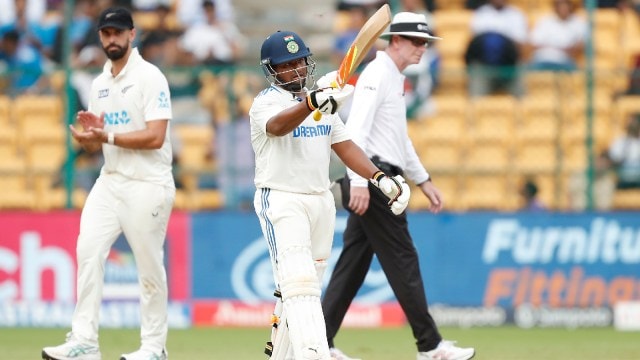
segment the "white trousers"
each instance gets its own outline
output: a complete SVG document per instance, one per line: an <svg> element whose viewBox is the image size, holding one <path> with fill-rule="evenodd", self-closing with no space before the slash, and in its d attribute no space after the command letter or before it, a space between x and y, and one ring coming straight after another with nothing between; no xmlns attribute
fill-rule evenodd
<svg viewBox="0 0 640 360"><path fill-rule="evenodd" d="M74 335L86 341L97 343L99 322L99 312L102 299L105 262L112 246L120 234L124 234L135 258L141 295L140 301L141 311L141 347L159 354L165 346L168 331L167 318L167 309L168 295L166 271L164 265L164 245L167 227L175 196L175 189L145 182L132 180L116 174L103 174L97 180L89 194L82 212L76 252L78 265L77 276L77 303L72 321L72 331Z"/></svg>
<svg viewBox="0 0 640 360"><path fill-rule="evenodd" d="M313 347L318 359L330 359L325 325L319 296L312 294L320 288L326 262L330 255L333 239L336 212L333 194L329 191L316 195L291 193L270 189L257 189L254 200L254 208L259 218L264 236L270 253L276 287L283 291L284 310L278 312L278 304L274 313L286 320L287 324L280 323L280 326L289 326L291 351L282 350L289 348L289 339L278 340L278 336L271 339L275 346L281 346L283 349L274 349L273 359L289 359L293 352L296 358L302 358L307 345ZM290 293L291 300L286 299Z"/></svg>
<svg viewBox="0 0 640 360"><path fill-rule="evenodd" d="M297 246L310 247L313 261L321 261L329 258L333 241L336 216L335 201L331 192L327 191L322 194L299 194L269 189L257 189L254 201L254 208L259 219L269 250L274 266L279 260L279 255L283 253L286 248ZM277 274L274 280L278 284Z"/></svg>

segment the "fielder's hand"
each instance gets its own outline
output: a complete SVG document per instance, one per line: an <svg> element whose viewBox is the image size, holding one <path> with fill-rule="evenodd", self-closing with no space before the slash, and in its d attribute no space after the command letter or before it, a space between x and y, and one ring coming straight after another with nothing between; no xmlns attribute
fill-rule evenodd
<svg viewBox="0 0 640 360"><path fill-rule="evenodd" d="M316 84L319 88L334 87L334 88L338 86L337 81L337 71L334 70L324 75L320 78L317 80Z"/></svg>
<svg viewBox="0 0 640 360"><path fill-rule="evenodd" d="M382 172L378 170L370 181L383 192L383 194L391 200L388 203L392 212L396 215L400 214L405 210L408 205L410 194L410 189L404 178L400 174L393 177L388 177Z"/></svg>
<svg viewBox="0 0 640 360"><path fill-rule="evenodd" d="M353 94L354 86L346 84L342 89L329 87L327 88L321 88L311 92L307 97L307 106L312 111L317 110L324 114L335 114L342 103Z"/></svg>

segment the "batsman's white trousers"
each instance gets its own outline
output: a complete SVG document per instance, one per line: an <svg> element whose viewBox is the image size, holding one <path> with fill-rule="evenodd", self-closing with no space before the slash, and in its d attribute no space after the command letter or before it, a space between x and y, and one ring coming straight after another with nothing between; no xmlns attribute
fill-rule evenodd
<svg viewBox="0 0 640 360"><path fill-rule="evenodd" d="M320 265L320 271L317 264L324 264L330 256L334 233L336 209L333 194L329 191L319 194L300 194L268 189L257 189L254 201L254 208L259 218L264 236L267 242L273 268L273 274L276 287L280 287L281 282L289 280L280 278L279 264L284 264L291 253L290 249L303 247L311 250L305 253L312 255L307 259L299 258L293 261L306 261L299 264L301 275L308 269L316 269L317 275L311 277L317 281L317 287L321 288L321 276L324 272L324 267ZM315 329L314 333L322 335L316 340L326 347L326 353L328 357L328 346L325 333L326 329L322 315L322 309L318 300L317 309L313 309L319 315L317 323L306 325ZM271 359L278 360L287 358L287 352L282 349L274 349L274 355ZM274 347L279 345L287 347L289 343L288 338L274 341ZM282 314L283 318L294 316L294 314ZM291 344L296 347L303 344Z"/></svg>
<svg viewBox="0 0 640 360"><path fill-rule="evenodd" d="M329 258L333 241L336 213L334 195L329 191L319 194L299 194L270 189L257 189L254 201L254 208L259 218L264 236L267 242L272 263L277 264L282 249L295 246L310 247L313 261L323 261ZM275 278L275 283L279 284L279 279Z"/></svg>
<svg viewBox="0 0 640 360"><path fill-rule="evenodd" d="M141 347L159 354L165 346L168 331L167 318L167 306L168 296L166 272L164 265L164 246L166 232L175 197L175 189L146 182L129 179L117 174L102 174L97 180L89 194L81 214L80 229L76 247L78 265L77 280L77 303L72 321L72 331L75 336L93 343L98 343L99 311L102 299L105 262L112 246L120 234L124 233L135 258L141 295L140 299L141 311Z"/></svg>

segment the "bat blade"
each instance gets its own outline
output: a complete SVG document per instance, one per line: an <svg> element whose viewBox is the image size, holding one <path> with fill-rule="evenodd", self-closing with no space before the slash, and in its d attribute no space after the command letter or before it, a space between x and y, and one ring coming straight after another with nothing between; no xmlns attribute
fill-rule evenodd
<svg viewBox="0 0 640 360"><path fill-rule="evenodd" d="M338 84L341 88L350 78L364 59L378 38L384 31L391 22L391 12L388 4L383 4L367 21L363 26L352 43L347 53L343 59L338 69Z"/></svg>
<svg viewBox="0 0 640 360"><path fill-rule="evenodd" d="M388 4L384 4L368 19L359 32L350 46L337 71L336 80L338 87L342 88L347 83L358 67L362 62L378 38L384 31L391 22L391 12ZM313 119L317 121L321 119L321 113L316 110L313 115Z"/></svg>
<svg viewBox="0 0 640 360"><path fill-rule="evenodd" d="M346 83L346 79L348 79L353 73L352 69L354 69L358 66L355 63L359 52L356 44L351 45L341 63L338 69L337 76L337 83L342 87Z"/></svg>

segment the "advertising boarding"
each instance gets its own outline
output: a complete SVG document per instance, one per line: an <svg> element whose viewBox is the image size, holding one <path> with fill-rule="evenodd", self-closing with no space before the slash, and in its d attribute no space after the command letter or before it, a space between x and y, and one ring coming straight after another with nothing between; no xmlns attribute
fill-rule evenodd
<svg viewBox="0 0 640 360"><path fill-rule="evenodd" d="M637 213L542 213L538 214L481 212L458 214L409 213L409 222L420 264L431 311L439 324L455 326L498 326L510 322L522 327L569 327L608 326L612 324L614 305L640 301L640 221ZM170 294L170 321L172 327L201 326L264 326L270 317L274 302L274 283L268 251L256 215L251 212L221 212L185 213L175 212L171 219L165 248ZM0 213L0 326L69 326L75 295L75 244L79 223L79 212L34 213ZM103 326L134 327L139 323L135 261L124 237L115 243L105 265L104 300L101 319ZM381 268L375 260L345 320L345 326L370 327L405 325L406 321ZM324 281L324 288L340 251L347 213L338 212L333 249Z"/></svg>

